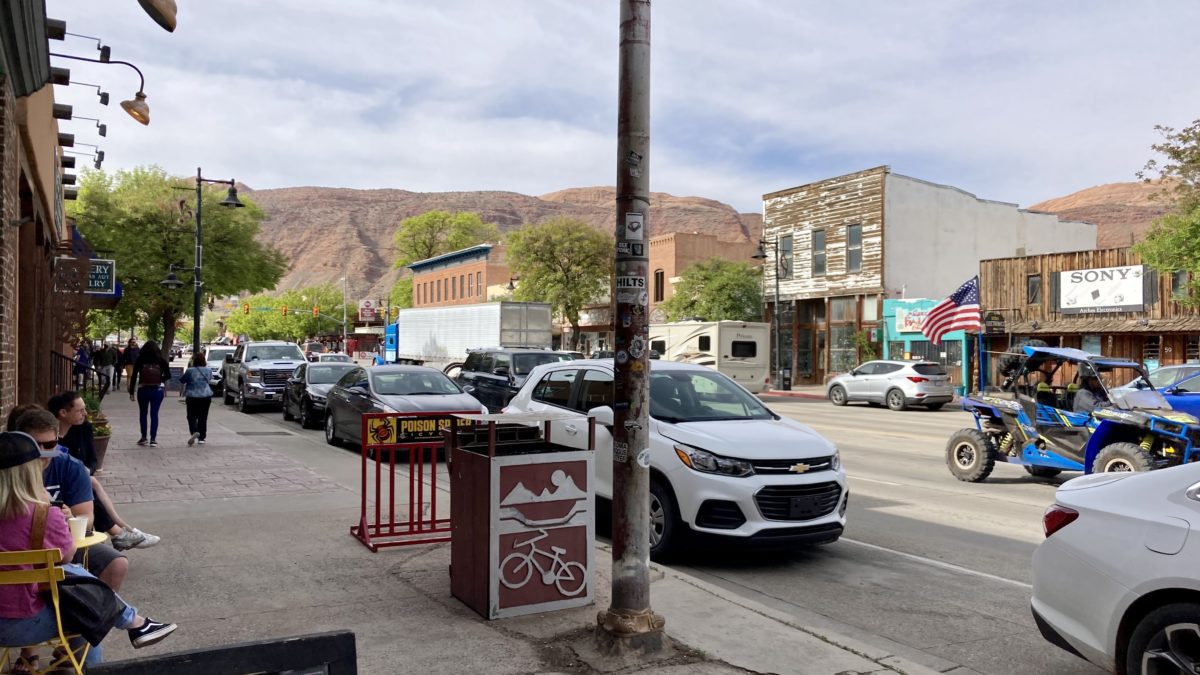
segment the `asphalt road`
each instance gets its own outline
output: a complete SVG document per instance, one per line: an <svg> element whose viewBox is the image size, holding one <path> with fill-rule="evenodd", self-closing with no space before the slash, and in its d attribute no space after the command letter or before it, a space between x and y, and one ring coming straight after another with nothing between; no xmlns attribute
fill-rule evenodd
<svg viewBox="0 0 1200 675"><path fill-rule="evenodd" d="M840 632L946 673L965 674L1094 674L1101 671L1043 641L1029 613L1031 554L1042 537L1040 515L1053 498L1055 487L1073 473L1054 480L1034 479L1019 467L999 465L986 483L972 485L955 480L944 466L944 442L954 430L971 424L970 416L958 409L894 411L858 405L837 408L821 400L767 399L773 409L809 425L838 444L850 479L851 496L848 527L842 540L834 544L789 552L745 552L734 546L696 552L672 566L797 617L804 624ZM259 419L320 442L322 432L283 422L277 409L256 414Z"/></svg>
<svg viewBox="0 0 1200 675"><path fill-rule="evenodd" d="M755 554L726 550L677 568L794 615L808 624L833 628L944 672L1000 674L1098 673L1098 669L1042 640L1029 613L1031 553L1042 538L1041 514L1053 500L1055 487L1074 473L1051 480L1035 479L1018 466L999 465L986 483L972 484L955 481L944 464L944 446L950 433L971 423L970 416L958 409L894 411L860 405L837 408L822 400L767 399L774 410L811 426L839 445L852 490L845 538L835 544L787 553Z"/></svg>

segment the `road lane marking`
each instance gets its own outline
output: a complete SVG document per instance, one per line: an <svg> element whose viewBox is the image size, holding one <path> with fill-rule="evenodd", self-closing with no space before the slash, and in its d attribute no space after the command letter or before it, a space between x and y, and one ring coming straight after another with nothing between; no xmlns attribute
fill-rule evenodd
<svg viewBox="0 0 1200 675"><path fill-rule="evenodd" d="M847 477L859 480L882 484L892 486L911 487L906 484L876 479L868 478L851 474L847 474Z"/></svg>
<svg viewBox="0 0 1200 675"><path fill-rule="evenodd" d="M1029 590L1032 590L1032 585L1022 582L979 571L953 564L869 543L841 537L839 541L853 544L870 549L893 554L898 556L934 567L963 574L979 577Z"/></svg>

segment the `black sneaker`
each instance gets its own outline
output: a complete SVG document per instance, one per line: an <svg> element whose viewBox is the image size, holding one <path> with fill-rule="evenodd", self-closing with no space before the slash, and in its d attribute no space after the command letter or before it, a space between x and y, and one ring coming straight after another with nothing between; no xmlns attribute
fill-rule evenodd
<svg viewBox="0 0 1200 675"><path fill-rule="evenodd" d="M137 649L155 644L167 637L177 629L177 624L163 624L146 617L145 623L139 628L132 628L127 630L132 646Z"/></svg>
<svg viewBox="0 0 1200 675"><path fill-rule="evenodd" d="M149 446L152 447L158 447L158 444L156 440L150 440L149 442Z"/></svg>

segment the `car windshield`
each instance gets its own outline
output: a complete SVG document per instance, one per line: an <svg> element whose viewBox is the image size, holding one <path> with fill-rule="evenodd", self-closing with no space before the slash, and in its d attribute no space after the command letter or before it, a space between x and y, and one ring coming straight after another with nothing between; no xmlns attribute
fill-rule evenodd
<svg viewBox="0 0 1200 675"><path fill-rule="evenodd" d="M569 354L550 352L538 353L514 354L513 358L513 375L528 375L531 370L537 366L548 363L573 360Z"/></svg>
<svg viewBox="0 0 1200 675"><path fill-rule="evenodd" d="M319 357L320 362L327 362L350 363L354 362L349 356L340 354L324 354Z"/></svg>
<svg viewBox="0 0 1200 675"><path fill-rule="evenodd" d="M260 360L305 360L304 356L297 345L290 344L288 345L260 345L247 347L245 361Z"/></svg>
<svg viewBox="0 0 1200 675"><path fill-rule="evenodd" d="M1154 389L1144 375L1134 367L1100 367L1098 375L1107 393L1108 399L1114 407L1127 410L1137 409L1150 410L1171 410L1171 407L1162 394Z"/></svg>
<svg viewBox="0 0 1200 675"><path fill-rule="evenodd" d="M671 423L711 421L762 419L773 419L774 415L755 397L718 372L694 371L653 372L650 382L650 415L658 420Z"/></svg>
<svg viewBox="0 0 1200 675"><path fill-rule="evenodd" d="M371 373L372 388L377 395L393 395L406 396L429 395L452 395L461 393L461 389L452 381L442 373L435 371L431 372L403 372Z"/></svg>
<svg viewBox="0 0 1200 675"><path fill-rule="evenodd" d="M235 353L235 349L229 348L231 349L211 349L207 352L206 357L207 363L209 367L218 366L222 364L226 355Z"/></svg>
<svg viewBox="0 0 1200 675"><path fill-rule="evenodd" d="M310 352L317 353L321 353L325 351L324 347L321 343L317 342L310 342L305 345L305 349Z"/></svg>
<svg viewBox="0 0 1200 675"><path fill-rule="evenodd" d="M328 384L337 382L353 365L348 365L344 366L331 364L332 365L312 365L307 369L309 384Z"/></svg>

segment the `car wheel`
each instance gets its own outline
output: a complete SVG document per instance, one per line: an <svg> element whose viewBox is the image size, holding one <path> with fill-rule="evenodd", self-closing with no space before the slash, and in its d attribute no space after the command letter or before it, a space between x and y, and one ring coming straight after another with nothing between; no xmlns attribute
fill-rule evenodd
<svg viewBox="0 0 1200 675"><path fill-rule="evenodd" d="M284 421L291 421L295 419L295 418L290 411L288 403L286 397L282 405L282 409L283 417Z"/></svg>
<svg viewBox="0 0 1200 675"><path fill-rule="evenodd" d="M226 405L231 405L235 402L233 396L230 391L228 387L223 387L222 393L223 399L223 403Z"/></svg>
<svg viewBox="0 0 1200 675"><path fill-rule="evenodd" d="M958 480L966 482L980 482L986 479L994 467L996 456L996 446L987 435L977 429L963 429L954 433L950 438L946 448L946 462L950 471Z"/></svg>
<svg viewBox="0 0 1200 675"><path fill-rule="evenodd" d="M237 399L237 407L238 411L244 414L249 414L253 412L251 405L248 401L243 387L239 392Z"/></svg>
<svg viewBox="0 0 1200 675"><path fill-rule="evenodd" d="M1138 472L1151 471L1156 467L1153 457L1139 446L1128 442L1118 442L1106 446L1096 457L1092 466L1092 473L1107 472Z"/></svg>
<svg viewBox="0 0 1200 675"><path fill-rule="evenodd" d="M1029 475L1039 478L1052 478L1060 474L1062 470L1046 467L1026 465L1024 467Z"/></svg>
<svg viewBox="0 0 1200 675"><path fill-rule="evenodd" d="M944 405L944 403L933 403L928 405L927 403L926 408L931 411L936 411L941 409Z"/></svg>
<svg viewBox="0 0 1200 675"><path fill-rule="evenodd" d="M324 428L325 428L325 438L328 445L335 446L341 446L342 442L336 435L334 424L335 422L332 412L327 411Z"/></svg>
<svg viewBox="0 0 1200 675"><path fill-rule="evenodd" d="M1159 608L1151 612L1138 623L1130 638L1126 652L1124 672L1130 675L1149 675L1155 673L1191 672L1189 668L1180 667L1180 664L1196 664L1200 659L1200 603L1174 603Z"/></svg>
<svg viewBox="0 0 1200 675"><path fill-rule="evenodd" d="M650 556L656 561L667 560L677 547L681 534L682 523L678 513L678 509L671 489L660 480L652 478L650 484Z"/></svg>
<svg viewBox="0 0 1200 675"><path fill-rule="evenodd" d="M299 423L302 428L311 428L313 420L311 403L307 401L302 401L299 414Z"/></svg>
<svg viewBox="0 0 1200 675"><path fill-rule="evenodd" d="M834 385L829 391L828 397L831 403L836 406L844 406L847 402L847 394L844 388L839 385Z"/></svg>
<svg viewBox="0 0 1200 675"><path fill-rule="evenodd" d="M885 396L885 401L888 408L894 411L902 411L906 409L907 405L903 391L899 389L890 389Z"/></svg>

